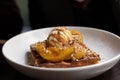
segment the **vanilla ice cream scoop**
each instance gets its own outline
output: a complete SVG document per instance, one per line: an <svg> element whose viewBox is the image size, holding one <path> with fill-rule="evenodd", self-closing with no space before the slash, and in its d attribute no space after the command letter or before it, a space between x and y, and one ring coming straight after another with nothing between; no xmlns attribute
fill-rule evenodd
<svg viewBox="0 0 120 80"><path fill-rule="evenodd" d="M57 27L53 29L50 33L47 40L49 45L56 47L62 47L66 45L71 41L73 40L71 32L65 27Z"/></svg>

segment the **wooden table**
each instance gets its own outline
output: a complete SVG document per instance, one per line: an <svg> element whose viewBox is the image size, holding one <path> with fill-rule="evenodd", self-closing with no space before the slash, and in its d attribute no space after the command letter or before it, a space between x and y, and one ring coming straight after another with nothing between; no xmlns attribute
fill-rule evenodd
<svg viewBox="0 0 120 80"><path fill-rule="evenodd" d="M2 47L4 42L1 42L0 47L0 80L35 80L17 71L8 64L2 54ZM120 60L113 68L98 76L90 79L88 80L120 80Z"/></svg>

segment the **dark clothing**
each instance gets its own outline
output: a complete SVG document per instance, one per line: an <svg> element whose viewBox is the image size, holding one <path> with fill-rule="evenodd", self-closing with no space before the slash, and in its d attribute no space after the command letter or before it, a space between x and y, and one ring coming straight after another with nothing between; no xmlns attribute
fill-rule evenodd
<svg viewBox="0 0 120 80"><path fill-rule="evenodd" d="M73 16L72 5L70 1L71 0L33 0L35 1L31 0L27 0L29 1L29 8L30 22L33 29L43 27L57 26L64 25L72 25L75 23L73 23L74 21Z"/></svg>
<svg viewBox="0 0 120 80"><path fill-rule="evenodd" d="M23 25L23 21L21 16L20 13L19 9L15 1L16 0L0 0L0 11L1 9L0 14L0 29L1 27L0 32L0 39L8 39L20 33L22 29Z"/></svg>
<svg viewBox="0 0 120 80"><path fill-rule="evenodd" d="M42 27L59 26L81 26L94 27L106 30L114 33L117 34L119 33L119 30L116 22L115 17L113 13L111 0L86 0L90 2L88 2L87 7L86 9L78 7L84 4L80 3L80 4L77 3L73 0L28 0L29 2L30 23L33 30L34 29Z"/></svg>
<svg viewBox="0 0 120 80"><path fill-rule="evenodd" d="M89 27L94 27L106 30L114 33L119 34L119 30L115 17L114 13L112 9L112 5L111 0L90 0L90 3L88 4L88 8L87 10L83 10L78 8L74 8L75 12L76 21L76 25L88 26Z"/></svg>

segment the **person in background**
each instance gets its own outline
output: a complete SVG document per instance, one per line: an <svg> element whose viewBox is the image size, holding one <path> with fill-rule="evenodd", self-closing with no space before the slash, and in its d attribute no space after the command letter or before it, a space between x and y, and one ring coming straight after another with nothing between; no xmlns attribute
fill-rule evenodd
<svg viewBox="0 0 120 80"><path fill-rule="evenodd" d="M93 27L106 30L112 32L116 34L119 34L119 29L117 24L116 21L112 8L112 0L28 0L29 16L30 22L30 26L31 24L32 29L35 29L43 27L60 26L80 26Z"/></svg>
<svg viewBox="0 0 120 80"><path fill-rule="evenodd" d="M0 0L0 39L5 39L6 40L20 33L22 29L24 23L23 22L20 12L19 8L16 2L15 1L17 0Z"/></svg>

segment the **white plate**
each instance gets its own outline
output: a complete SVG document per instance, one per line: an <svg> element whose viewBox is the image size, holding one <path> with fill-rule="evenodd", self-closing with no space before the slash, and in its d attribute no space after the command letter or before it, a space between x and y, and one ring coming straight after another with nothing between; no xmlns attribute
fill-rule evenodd
<svg viewBox="0 0 120 80"><path fill-rule="evenodd" d="M92 65L88 66L72 68L46 68L34 67L26 64L26 52L30 50L30 44L40 41L46 40L50 31L54 28L53 27L49 28L46 28L29 31L15 36L7 41L3 46L3 50L2 48L3 54L6 59L10 64L12 66L17 70L27 75L38 79L42 78L45 79L50 79L48 80L55 79L67 79L71 80L76 79L88 79L96 76L110 69L119 61L120 57L120 37L110 32L98 29L85 27L68 26L68 29L74 29L80 31L83 35L83 39L85 44L91 49L99 54L102 60L101 60L99 64Z"/></svg>

